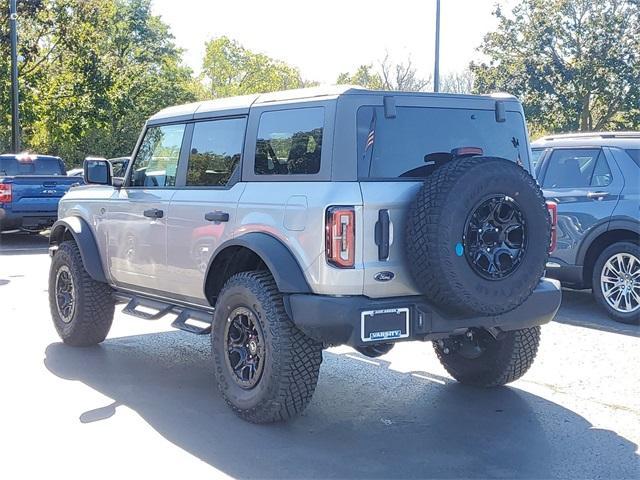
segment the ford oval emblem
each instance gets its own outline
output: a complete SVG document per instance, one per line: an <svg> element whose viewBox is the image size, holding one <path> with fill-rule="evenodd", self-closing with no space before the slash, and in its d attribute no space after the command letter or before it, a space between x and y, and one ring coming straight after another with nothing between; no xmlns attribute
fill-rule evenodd
<svg viewBox="0 0 640 480"><path fill-rule="evenodd" d="M381 282L387 282L392 280L395 276L394 272L388 271L382 271L375 274L374 277L375 280Z"/></svg>

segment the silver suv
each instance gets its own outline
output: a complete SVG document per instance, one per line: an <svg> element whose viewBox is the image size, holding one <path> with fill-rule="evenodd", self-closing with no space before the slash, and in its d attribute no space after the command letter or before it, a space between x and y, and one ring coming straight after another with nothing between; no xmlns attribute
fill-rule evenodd
<svg viewBox="0 0 640 480"><path fill-rule="evenodd" d="M106 339L117 302L127 302L123 312L151 320L173 313L173 326L197 334L210 334L217 381L225 400L238 415L254 423L284 420L304 410L315 389L324 347L345 344L372 358L387 353L396 342L410 340L433 341L436 353L450 374L463 383L494 387L520 378L532 363L538 347L541 325L552 320L562 300L558 282L542 278L554 228L545 200L530 172L530 151L521 104L511 96L469 96L370 91L347 87L306 89L209 101L165 109L147 120L124 178L114 178L109 162L92 158L84 163L86 185L72 189L60 203L59 220L51 231L50 305L54 323L65 344L92 345Z"/></svg>

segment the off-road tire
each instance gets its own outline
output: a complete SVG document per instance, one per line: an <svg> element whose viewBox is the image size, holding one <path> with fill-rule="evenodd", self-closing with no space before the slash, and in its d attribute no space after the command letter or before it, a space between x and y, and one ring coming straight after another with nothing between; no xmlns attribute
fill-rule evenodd
<svg viewBox="0 0 640 480"><path fill-rule="evenodd" d="M292 323L285 310L282 297L271 274L265 271L239 272L227 281L217 299L211 337L212 351L218 387L225 401L239 417L253 423L268 423L287 420L302 412L311 399L317 384L322 355L322 345L304 334ZM238 385L227 362L225 344L225 324L230 321L229 314L239 307L245 307L251 309L260 325L264 337L265 357L263 370L257 384L252 389L245 389Z"/></svg>
<svg viewBox="0 0 640 480"><path fill-rule="evenodd" d="M477 358L465 358L460 353L455 351L445 354L443 349L438 343L434 342L434 348L439 360L448 373L460 383L481 387L492 387L501 386L514 381L523 376L531 366L536 356L539 344L541 331L540 326L507 332L503 332L499 338Z"/></svg>
<svg viewBox="0 0 640 480"><path fill-rule="evenodd" d="M96 281L86 272L78 246L72 241L66 241L60 244L52 260L49 277L49 301L51 314L55 328L64 343L73 346L90 346L102 342L106 337L112 324L115 307L115 301L112 294L112 290L107 284ZM65 265L69 269L74 286L75 294L75 308L69 322L65 322L60 315L56 303L56 280L58 270Z"/></svg>
<svg viewBox="0 0 640 480"><path fill-rule="evenodd" d="M527 171L513 162L504 159L491 157L472 157L452 161L435 170L425 181L410 208L406 226L405 243L409 270L418 289L435 304L451 312L466 314L498 315L518 307L531 295L543 274L548 256L551 232L549 215L542 192L536 182ZM526 250L514 271L500 279L484 279L470 265L463 250L465 223L479 201L493 195L504 195L513 199L521 211L526 222Z"/></svg>
<svg viewBox="0 0 640 480"><path fill-rule="evenodd" d="M628 242L617 242L606 248L600 255L594 264L593 272L591 281L592 283L592 294L597 302L608 314L614 320L621 323L636 325L640 325L640 309L630 312L619 312L609 305L604 296L600 281L602 271L607 261L614 255L618 253L628 253L640 259L640 246L634 243Z"/></svg>

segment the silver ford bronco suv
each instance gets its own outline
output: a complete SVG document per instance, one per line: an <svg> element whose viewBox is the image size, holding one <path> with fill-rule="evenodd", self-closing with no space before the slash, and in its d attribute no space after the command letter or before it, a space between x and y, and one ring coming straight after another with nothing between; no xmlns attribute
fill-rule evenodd
<svg viewBox="0 0 640 480"><path fill-rule="evenodd" d="M59 219L51 229L50 309L55 326L64 343L83 347L104 341L110 328L116 303L127 303L122 312L149 320L171 315L174 328L210 336L216 380L226 402L241 418L258 423L286 420L304 410L316 387L324 347L347 344L368 357L383 355L399 341L433 341L436 354L448 372L460 382L485 387L502 385L520 378L532 364L538 348L541 325L552 320L562 300L558 282L542 278L554 231L554 205L547 205L531 171L529 143L521 104L511 96L479 96L371 91L351 86L287 91L200 102L165 109L147 120L124 177L114 177L108 160L85 159L85 186L74 187L60 202Z"/></svg>

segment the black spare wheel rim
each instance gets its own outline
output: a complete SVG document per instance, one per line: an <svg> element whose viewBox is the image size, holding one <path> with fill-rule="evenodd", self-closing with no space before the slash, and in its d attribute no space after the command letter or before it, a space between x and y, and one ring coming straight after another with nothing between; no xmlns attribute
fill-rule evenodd
<svg viewBox="0 0 640 480"><path fill-rule="evenodd" d="M58 313L64 323L70 323L73 317L75 310L75 288L72 276L70 270L67 265L63 265L57 270L55 285L56 305Z"/></svg>
<svg viewBox="0 0 640 480"><path fill-rule="evenodd" d="M245 307L237 307L230 314L227 321L224 335L227 365L232 373L232 377L239 386L244 389L252 389L258 384L263 371L265 359L265 342L261 327L253 311Z"/></svg>
<svg viewBox="0 0 640 480"><path fill-rule="evenodd" d="M519 266L526 251L527 243L526 224L524 215L520 207L514 199L506 195L493 195L480 201L472 210L466 221L464 229L463 244L466 259L473 270L482 277L489 280L501 280L512 274Z"/></svg>

